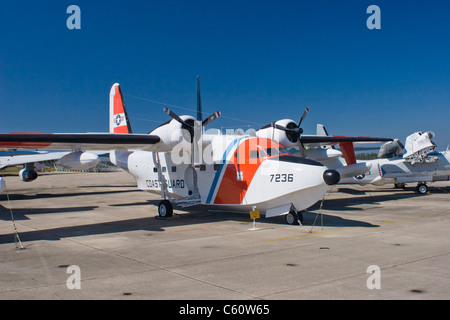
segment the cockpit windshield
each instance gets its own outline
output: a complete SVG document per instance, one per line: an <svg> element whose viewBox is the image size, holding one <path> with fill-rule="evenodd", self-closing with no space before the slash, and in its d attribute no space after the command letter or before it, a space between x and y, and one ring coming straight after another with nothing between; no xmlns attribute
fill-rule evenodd
<svg viewBox="0 0 450 320"><path fill-rule="evenodd" d="M275 142L269 139L264 139L254 138L252 139L248 139L239 145L234 154L235 163L242 164L255 164L265 160L266 159L274 157L279 157L284 156L289 154L282 145Z"/></svg>
<svg viewBox="0 0 450 320"><path fill-rule="evenodd" d="M249 156L252 159L261 158L265 158L283 155L287 155L288 153L284 148L280 146L279 148L273 147L264 149L259 146L258 145L257 150L251 150Z"/></svg>

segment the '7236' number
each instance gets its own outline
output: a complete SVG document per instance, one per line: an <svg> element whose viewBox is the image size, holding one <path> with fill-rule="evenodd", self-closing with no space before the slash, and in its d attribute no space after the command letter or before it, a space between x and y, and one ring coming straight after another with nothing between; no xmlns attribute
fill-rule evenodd
<svg viewBox="0 0 450 320"><path fill-rule="evenodd" d="M293 174L271 174L270 177L270 182L293 182L294 179Z"/></svg>

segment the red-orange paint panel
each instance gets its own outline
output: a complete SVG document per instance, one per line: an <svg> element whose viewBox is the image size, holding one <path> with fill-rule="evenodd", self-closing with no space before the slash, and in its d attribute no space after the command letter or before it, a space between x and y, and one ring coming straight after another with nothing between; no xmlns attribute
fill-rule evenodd
<svg viewBox="0 0 450 320"><path fill-rule="evenodd" d="M240 143L240 144L232 156L229 162L226 166L224 174L214 201L214 204L241 204L245 196L249 186L256 172L262 163L269 158L270 158L264 150L270 148L274 148L278 149L283 147L279 144L269 139L255 138L250 138Z"/></svg>

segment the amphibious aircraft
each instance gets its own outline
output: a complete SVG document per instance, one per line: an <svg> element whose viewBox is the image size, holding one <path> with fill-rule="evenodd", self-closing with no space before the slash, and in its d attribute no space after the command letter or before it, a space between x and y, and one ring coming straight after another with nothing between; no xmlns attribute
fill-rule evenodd
<svg viewBox="0 0 450 320"><path fill-rule="evenodd" d="M450 181L450 149L440 152L436 151L436 144L431 140L435 135L433 131L423 132L419 131L412 134L407 137L404 146L397 138L384 144L379 148L378 158L373 160L357 161L355 157L353 146L350 146L340 143L342 154L339 150L328 148L328 151L320 150L324 147L315 147L307 151L312 154L322 152L327 152L337 156L333 158L332 157L319 159L326 167L336 169L355 166L361 167L360 173L351 172L346 175L341 175L340 183L357 184L365 185L366 184L382 185L392 183L397 188L404 188L406 183L417 183L416 191L421 194L426 194L428 191L428 182L444 181ZM317 134L327 136L328 134L323 125L317 124ZM344 156L340 158L339 154ZM403 152L402 156L399 155Z"/></svg>
<svg viewBox="0 0 450 320"><path fill-rule="evenodd" d="M220 116L220 111L216 112L204 120L202 116L199 87L197 91L197 118L188 115L180 116L165 107L164 111L173 119L156 128L148 134L133 134L120 87L117 83L112 86L110 93L110 133L48 134L39 133L21 134L0 134L0 147L7 148L22 147L67 150L75 147L79 150L111 150L109 160L134 176L140 189L160 193L162 198L158 206L158 212L161 217L170 217L173 213L173 204L183 207L201 204L250 210L258 210L267 217L271 217L285 214L290 217L288 223L294 223L302 218L301 212L323 198L329 185L337 184L341 178L339 172L328 168L314 160L289 155L282 143L265 137L242 135L205 134L205 127ZM392 141L386 138L309 136L303 135L300 126L307 113L307 109L296 127L288 129L299 145L303 146L312 144L366 141Z"/></svg>

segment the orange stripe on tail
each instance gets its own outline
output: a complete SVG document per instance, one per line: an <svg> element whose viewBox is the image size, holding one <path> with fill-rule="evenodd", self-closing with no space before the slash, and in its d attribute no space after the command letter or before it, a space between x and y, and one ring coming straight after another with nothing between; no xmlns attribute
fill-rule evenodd
<svg viewBox="0 0 450 320"><path fill-rule="evenodd" d="M122 91L121 93L120 85L117 83L112 86L110 93L110 133L132 133L131 127L123 100Z"/></svg>

